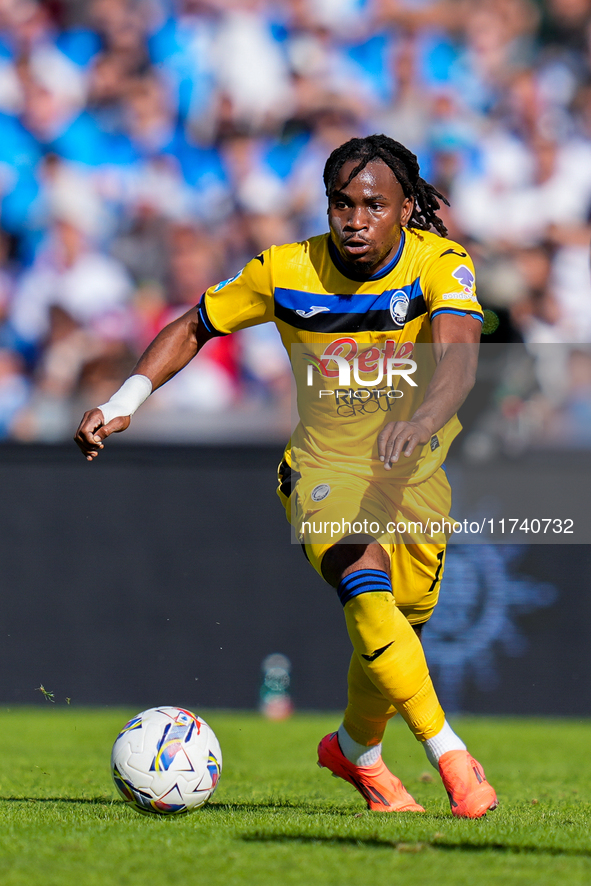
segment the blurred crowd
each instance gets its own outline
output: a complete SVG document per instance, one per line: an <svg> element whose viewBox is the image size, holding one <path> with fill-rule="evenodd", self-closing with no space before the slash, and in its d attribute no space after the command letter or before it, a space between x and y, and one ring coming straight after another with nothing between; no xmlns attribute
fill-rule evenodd
<svg viewBox="0 0 591 886"><path fill-rule="evenodd" d="M418 153L423 176L451 199L442 213L451 236L468 246L476 262L488 340L522 342L531 347L572 344L562 364L573 383L543 387L544 372L535 373L531 390L508 393L514 411L541 392L553 417L568 409L574 387L591 399L591 283L588 260L591 235L591 0L127 0L0 0L0 439L57 440L71 436L80 409L105 401L128 373L157 330L196 303L207 286L231 276L261 249L326 231L326 205L321 173L328 153L351 136L383 131ZM207 426L211 416L233 414L235 408L256 417L251 433L284 433L289 387L287 362L273 328L264 326L212 342L188 369L150 399L133 424L146 433L160 422L161 436L198 433L182 424L189 413ZM591 408L572 412L590 438Z"/></svg>

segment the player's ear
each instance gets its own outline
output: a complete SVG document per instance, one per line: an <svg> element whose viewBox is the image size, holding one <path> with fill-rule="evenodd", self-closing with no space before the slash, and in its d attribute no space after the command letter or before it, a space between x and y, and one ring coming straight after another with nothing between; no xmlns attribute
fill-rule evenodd
<svg viewBox="0 0 591 886"><path fill-rule="evenodd" d="M401 214L401 225L404 226L407 224L411 217L414 209L414 199L410 197L406 197L402 205Z"/></svg>

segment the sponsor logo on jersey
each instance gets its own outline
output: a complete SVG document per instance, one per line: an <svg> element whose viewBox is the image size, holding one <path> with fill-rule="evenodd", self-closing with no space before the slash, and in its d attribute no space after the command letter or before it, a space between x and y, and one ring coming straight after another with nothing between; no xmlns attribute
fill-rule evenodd
<svg viewBox="0 0 591 886"><path fill-rule="evenodd" d="M321 355L308 353L303 356L307 363L306 372L306 385L311 388L314 384L314 372L326 379L338 379L339 388L349 388L353 382L366 390L367 395L371 396L369 388L375 388L385 381L388 388L394 388L400 378L404 379L410 387L418 387L412 376L417 368L417 362L412 357L414 346L413 342L405 342L397 348L396 342L388 339L382 347L375 345L360 352L356 341L351 338L342 338L330 343ZM339 396L339 389L326 388L319 391L319 397L328 396ZM392 390L388 395L392 400L403 396L403 390Z"/></svg>
<svg viewBox="0 0 591 886"><path fill-rule="evenodd" d="M311 497L314 502L319 502L325 499L329 495L331 488L329 484L324 483L318 485L313 489L311 493Z"/></svg>
<svg viewBox="0 0 591 886"><path fill-rule="evenodd" d="M405 320L410 300L408 294L402 290L395 291L390 300L390 313L393 321L399 325L404 325Z"/></svg>
<svg viewBox="0 0 591 886"><path fill-rule="evenodd" d="M441 300L470 300L476 302L477 298L473 290L469 290L471 291L453 292L446 293L441 296Z"/></svg>
<svg viewBox="0 0 591 886"><path fill-rule="evenodd" d="M358 343L355 339L348 337L343 337L330 342L320 356L313 354L307 354L306 359L309 364L308 385L312 384L310 372L318 372L323 378L338 378L342 371L342 359L352 366L355 372L374 375L387 371L389 365L396 367L396 362L392 363L393 359L403 361L398 369L407 365L403 362L413 355L414 342L405 342L399 345L393 340L386 340L382 346L375 345L360 352Z"/></svg>
<svg viewBox="0 0 591 886"><path fill-rule="evenodd" d="M213 292L217 292L229 284L233 282L239 278L243 272L244 269L241 269L237 274L232 277L220 282L214 287Z"/></svg>
<svg viewBox="0 0 591 886"><path fill-rule="evenodd" d="M464 287L464 292L467 293L471 292L474 288L475 278L474 274L471 269L464 265L460 265L452 272L452 276Z"/></svg>
<svg viewBox="0 0 591 886"><path fill-rule="evenodd" d="M430 447L432 452L436 450L440 445L440 443L437 436L433 435L430 440Z"/></svg>
<svg viewBox="0 0 591 886"><path fill-rule="evenodd" d="M331 310L327 307L323 306L311 306L311 308L308 312L300 309L295 311L296 314L301 317L306 319L310 318L319 313L324 312L328 312Z"/></svg>

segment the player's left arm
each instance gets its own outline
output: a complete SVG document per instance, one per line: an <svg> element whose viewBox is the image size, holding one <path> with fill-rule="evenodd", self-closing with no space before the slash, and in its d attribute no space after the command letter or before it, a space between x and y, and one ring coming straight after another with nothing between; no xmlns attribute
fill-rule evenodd
<svg viewBox="0 0 591 886"><path fill-rule="evenodd" d="M440 313L432 321L433 346L436 368L425 394L425 398L410 420L388 423L378 437L378 454L387 471L392 464L398 461L402 453L409 458L417 446L426 444L436 432L440 430L457 411L474 385L477 365L479 345L482 325L479 319L468 314L462 316L452 313Z"/></svg>

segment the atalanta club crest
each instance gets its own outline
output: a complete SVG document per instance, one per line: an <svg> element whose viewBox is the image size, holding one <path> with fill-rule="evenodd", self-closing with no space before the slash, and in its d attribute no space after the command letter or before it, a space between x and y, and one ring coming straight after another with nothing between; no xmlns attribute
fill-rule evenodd
<svg viewBox="0 0 591 886"><path fill-rule="evenodd" d="M329 484L323 483L325 484L320 484L315 487L314 488L311 493L311 497L314 502L319 502L325 499L329 494L331 489Z"/></svg>
<svg viewBox="0 0 591 886"><path fill-rule="evenodd" d="M410 299L406 292L401 290L394 292L390 300L390 312L393 322L399 326L403 326L405 322Z"/></svg>

